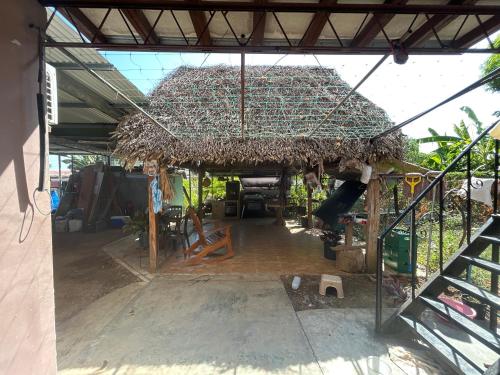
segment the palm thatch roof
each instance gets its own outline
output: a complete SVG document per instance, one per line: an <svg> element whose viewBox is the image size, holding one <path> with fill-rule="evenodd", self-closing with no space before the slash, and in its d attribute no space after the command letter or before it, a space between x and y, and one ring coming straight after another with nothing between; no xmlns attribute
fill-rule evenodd
<svg viewBox="0 0 500 375"><path fill-rule="evenodd" d="M173 136L150 120L143 113L135 113L122 119L114 136L117 142L115 154L131 163L137 160L156 160L169 165L246 165L250 166L266 164L297 165L315 164L319 162L336 163L347 160L372 161L401 157L403 146L401 133L395 133L370 143L370 138L393 125L386 112L356 92L330 117L325 116L349 93L350 87L335 70L315 67L275 66L246 66L245 71L244 104L244 121L241 115L241 92L240 67L215 66L203 68L181 67L161 81L148 97L147 112L169 129Z"/></svg>

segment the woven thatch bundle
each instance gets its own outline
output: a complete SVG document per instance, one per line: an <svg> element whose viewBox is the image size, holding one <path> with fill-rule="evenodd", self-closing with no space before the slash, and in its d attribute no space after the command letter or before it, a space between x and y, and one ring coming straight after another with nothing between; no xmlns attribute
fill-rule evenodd
<svg viewBox="0 0 500 375"><path fill-rule="evenodd" d="M245 165L274 164L297 165L315 164L320 161L328 163L350 160L373 161L388 158L400 158L403 144L400 132L380 139L371 144L368 139L393 125L385 112L362 96L356 93L336 112L325 122L325 116L351 89L334 70L308 67L246 67L245 92L245 116L243 138L240 111L241 88L239 68L223 66L206 68L180 68L164 79L148 97L149 103L145 110L166 127L177 137L172 136L141 113L132 114L121 121L115 134L117 145L115 153L130 163L139 160L156 160L169 165L201 164L210 165Z"/></svg>

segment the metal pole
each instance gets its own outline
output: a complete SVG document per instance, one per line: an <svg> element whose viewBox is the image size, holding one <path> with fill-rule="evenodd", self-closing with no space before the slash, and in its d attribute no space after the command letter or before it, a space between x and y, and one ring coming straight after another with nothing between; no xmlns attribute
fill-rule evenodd
<svg viewBox="0 0 500 375"><path fill-rule="evenodd" d="M466 202L467 217L466 220L466 234L467 244L471 245L470 244L471 240L472 213L471 198L471 191L472 187L471 178L471 152L469 151L466 157L467 179ZM471 281L472 265L468 263L466 273L466 279L469 283Z"/></svg>
<svg viewBox="0 0 500 375"><path fill-rule="evenodd" d="M439 184L439 266L440 274L444 273L443 272L443 255L444 235L444 219L443 215L444 209L444 201L443 184L443 180L441 180Z"/></svg>
<svg viewBox="0 0 500 375"><path fill-rule="evenodd" d="M241 123L241 137L244 138L245 128L245 53L241 53L240 75L241 93L240 91L241 103L240 113Z"/></svg>
<svg viewBox="0 0 500 375"><path fill-rule="evenodd" d="M61 156L59 153L58 158L58 169L59 187L59 194L61 193L62 183L61 165Z"/></svg>
<svg viewBox="0 0 500 375"><path fill-rule="evenodd" d="M498 192L499 194L498 188L499 160L499 152L500 142L499 140L495 140L495 150L494 157L495 157L494 164L494 213L496 214L498 211Z"/></svg>
<svg viewBox="0 0 500 375"><path fill-rule="evenodd" d="M377 254L376 277L376 319L375 326L376 333L380 333L382 324L382 290L383 268L383 239L379 237L377 240Z"/></svg>
<svg viewBox="0 0 500 375"><path fill-rule="evenodd" d="M416 275L417 267L417 258L416 235L416 212L414 207L411 211L411 219L410 223L411 227L410 232L410 246L411 268L411 272L412 300L415 299L417 283L417 273Z"/></svg>

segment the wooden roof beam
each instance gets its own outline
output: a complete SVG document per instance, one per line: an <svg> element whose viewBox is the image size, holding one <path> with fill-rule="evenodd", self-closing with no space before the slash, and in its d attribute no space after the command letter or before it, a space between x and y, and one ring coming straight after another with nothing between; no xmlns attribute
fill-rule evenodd
<svg viewBox="0 0 500 375"><path fill-rule="evenodd" d="M494 33L500 29L500 15L496 15L483 22L475 28L465 34L458 39L454 42L453 47L469 48L486 37L485 32L490 35Z"/></svg>
<svg viewBox="0 0 500 375"><path fill-rule="evenodd" d="M313 18L310 23L299 44L299 46L314 46L316 43L327 21L330 16L330 12L319 11L314 14ZM338 0L319 0L319 4L327 4L329 5L336 4Z"/></svg>
<svg viewBox="0 0 500 375"><path fill-rule="evenodd" d="M251 43L251 45L256 46L262 45L264 38L265 27L266 21L266 12L253 12L253 33ZM253 0L257 4L262 5L267 0Z"/></svg>
<svg viewBox="0 0 500 375"><path fill-rule="evenodd" d="M57 10L84 36L90 41L94 40L92 41L99 43L106 43L107 39L104 35L99 29L79 8L61 8Z"/></svg>
<svg viewBox="0 0 500 375"><path fill-rule="evenodd" d="M419 28L415 31L410 34L403 42L404 46L407 48L420 46L432 36L434 32L438 32L448 25L458 17L458 15L454 15L436 14L431 17ZM474 5L478 0L450 0L447 5Z"/></svg>
<svg viewBox="0 0 500 375"><path fill-rule="evenodd" d="M196 34L201 45L211 45L211 39L209 31L207 24L207 20L203 11L189 10L189 14L194 27ZM193 1L197 4L200 3L200 0Z"/></svg>
<svg viewBox="0 0 500 375"><path fill-rule="evenodd" d="M396 14L378 13L373 15L373 16L366 25L352 41L350 46L357 47L366 46L370 44L377 35L381 32L381 28L385 27L393 18ZM402 5L406 4L409 0L385 0L384 4L393 4Z"/></svg>
<svg viewBox="0 0 500 375"><path fill-rule="evenodd" d="M160 40L150 24L148 20L142 10L130 9L123 9L122 11L124 15L136 31L141 37L145 44L159 44Z"/></svg>

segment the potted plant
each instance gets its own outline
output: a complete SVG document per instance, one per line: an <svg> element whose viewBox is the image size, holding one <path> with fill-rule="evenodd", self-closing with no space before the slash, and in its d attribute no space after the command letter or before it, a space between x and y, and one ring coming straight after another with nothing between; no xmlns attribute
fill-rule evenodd
<svg viewBox="0 0 500 375"><path fill-rule="evenodd" d="M148 247L148 216L143 212L136 212L128 223L123 226L123 232L133 234L138 236L140 246L144 248Z"/></svg>
<svg viewBox="0 0 500 375"><path fill-rule="evenodd" d="M477 299L470 295L463 292L462 297L462 302L466 305L467 305L476 311L476 320L485 320L486 318L486 312L488 308L487 305L486 305L482 303Z"/></svg>

